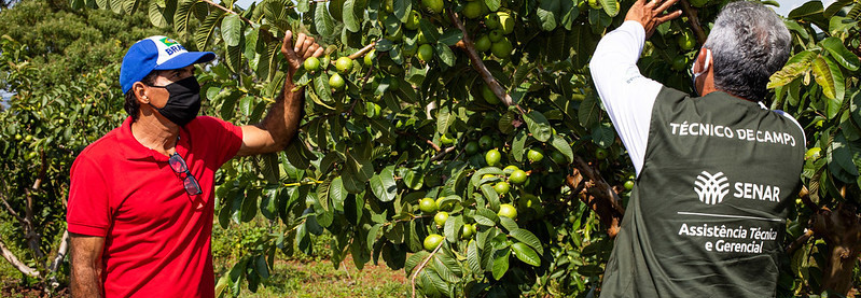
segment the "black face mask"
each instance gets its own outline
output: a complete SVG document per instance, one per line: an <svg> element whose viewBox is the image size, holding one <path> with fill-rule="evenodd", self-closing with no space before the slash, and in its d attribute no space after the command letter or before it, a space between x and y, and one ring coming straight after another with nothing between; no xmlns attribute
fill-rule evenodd
<svg viewBox="0 0 861 298"><path fill-rule="evenodd" d="M201 107L200 94L200 87L194 75L187 78L173 83L166 86L150 86L166 89L169 93L169 97L167 102L163 108L154 108L163 116L174 123L180 126L184 126L196 117Z"/></svg>

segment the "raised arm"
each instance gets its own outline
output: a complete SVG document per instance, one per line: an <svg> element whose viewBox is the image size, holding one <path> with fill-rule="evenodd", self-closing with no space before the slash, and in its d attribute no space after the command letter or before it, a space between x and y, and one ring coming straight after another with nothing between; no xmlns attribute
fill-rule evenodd
<svg viewBox="0 0 861 298"><path fill-rule="evenodd" d="M71 294L73 298L95 298L102 297L102 285L101 274L102 270L101 257L104 245L105 238L101 237L88 236L70 233L71 255L71 267L70 282Z"/></svg>
<svg viewBox="0 0 861 298"><path fill-rule="evenodd" d="M639 0L629 11L622 26L604 36L598 45L590 63L590 68L597 91L610 116L616 130L626 147L638 175L643 165L651 118L652 108L662 85L642 76L636 64L642 51L646 40L658 25L679 16L680 12L666 14L662 13L678 0L671 0L664 2Z"/></svg>
<svg viewBox="0 0 861 298"><path fill-rule="evenodd" d="M283 42L281 51L288 63L288 72L283 88L263 120L259 124L243 126L242 131L243 135L242 144L237 154L239 156L245 156L282 151L297 134L304 104L304 91L301 87L294 91L293 76L307 57L320 57L324 50L315 42L313 38L301 33L298 35L295 48L292 44L292 31L287 31Z"/></svg>

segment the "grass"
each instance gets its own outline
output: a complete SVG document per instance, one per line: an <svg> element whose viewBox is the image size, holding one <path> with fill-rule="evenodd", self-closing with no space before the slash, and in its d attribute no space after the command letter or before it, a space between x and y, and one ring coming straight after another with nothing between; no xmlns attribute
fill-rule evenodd
<svg viewBox="0 0 861 298"><path fill-rule="evenodd" d="M396 271L391 270L384 265L376 266L368 263L361 272L352 264L352 260L348 258L339 269L335 269L330 261L321 260L315 261L280 260L275 262L275 268L266 285L260 287L256 293L252 293L244 288L238 297L266 298L271 297L295 297L300 298L309 297L373 297L388 298L409 297L410 288L402 270ZM227 259L214 260L217 276L228 270L235 260Z"/></svg>
<svg viewBox="0 0 861 298"><path fill-rule="evenodd" d="M366 264L360 272L349 257L337 269L332 265L327 244L332 237L325 234L314 238L314 250L319 254L310 256L297 252L295 256L289 257L278 252L274 266L270 271L270 278L253 294L244 286L238 297L250 298L287 297L303 298L308 297L362 297L401 298L410 296L410 287L403 270L393 271L381 262L378 266L371 263ZM231 268L242 251L234 245L237 241L244 242L265 230L266 223L263 219L237 225L233 224L224 230L216 222L213 229L212 243L213 247L213 262L216 280ZM42 297L41 292L22 282L22 275L4 260L0 259L0 297L20 298L27 297ZM53 297L69 297L66 292Z"/></svg>
<svg viewBox="0 0 861 298"><path fill-rule="evenodd" d="M245 286L237 297L263 298L274 297L369 297L390 298L410 297L410 287L403 270L393 271L381 262L377 265L366 263L362 271L358 270L349 256L337 269L330 260L331 255L328 245L332 238L327 232L313 239L313 247L314 255L305 255L297 249L294 256L288 257L278 251L273 269L270 269L270 279L259 287L257 293L251 293ZM259 216L257 220L237 225L233 224L225 230L216 223L213 229L213 262L216 279L226 273L243 253L234 243L252 243L263 234L268 233L267 222Z"/></svg>

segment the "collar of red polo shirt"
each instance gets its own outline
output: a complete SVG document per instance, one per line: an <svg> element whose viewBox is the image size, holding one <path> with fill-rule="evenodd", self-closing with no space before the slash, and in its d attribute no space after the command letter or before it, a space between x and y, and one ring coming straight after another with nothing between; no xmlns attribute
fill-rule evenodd
<svg viewBox="0 0 861 298"><path fill-rule="evenodd" d="M134 83L140 81L150 73L155 70L166 70L179 69L193 64L209 62L215 59L215 54L211 52L189 52L180 44L176 41L164 36L154 36L139 41L130 47L123 59L120 76L120 81L124 94L128 92Z"/></svg>

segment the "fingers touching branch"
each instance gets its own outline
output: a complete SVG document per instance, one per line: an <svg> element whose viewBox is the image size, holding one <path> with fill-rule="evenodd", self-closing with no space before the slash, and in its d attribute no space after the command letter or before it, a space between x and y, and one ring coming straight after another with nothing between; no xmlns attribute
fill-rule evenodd
<svg viewBox="0 0 861 298"><path fill-rule="evenodd" d="M679 0L652 0L648 1L644 0L638 0L630 9L626 16L626 21L635 21L641 24L645 28L647 39L653 34L656 27L666 22L679 17L682 15L682 11L678 10L668 13L664 13Z"/></svg>

